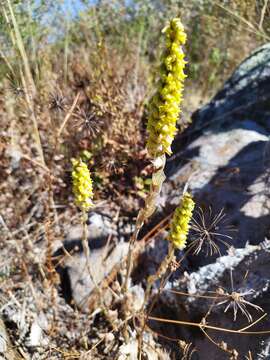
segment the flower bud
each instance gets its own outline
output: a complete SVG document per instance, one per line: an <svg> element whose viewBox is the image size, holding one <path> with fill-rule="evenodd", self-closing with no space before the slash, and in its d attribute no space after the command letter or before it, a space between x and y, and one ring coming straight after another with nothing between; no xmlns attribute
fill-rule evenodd
<svg viewBox="0 0 270 360"><path fill-rule="evenodd" d="M149 134L147 145L148 152L152 157L156 157L166 153L171 155L171 144L177 131L176 125L180 112L180 104L182 100L183 84L185 77L184 70L186 62L184 58L182 47L186 40L186 35L180 19L176 18L171 20L168 26L164 28L163 32L166 36L166 48L162 57L162 62L160 70L160 78L158 91L154 95L150 101L149 108L149 115L147 127Z"/></svg>
<svg viewBox="0 0 270 360"><path fill-rule="evenodd" d="M185 248L190 225L189 225L195 205L195 204L190 194L186 192L182 197L180 205L176 209L173 216L170 226L169 241L171 241L176 248L183 249Z"/></svg>
<svg viewBox="0 0 270 360"><path fill-rule="evenodd" d="M76 205L83 211L88 211L94 205L92 200L93 196L93 191L92 182L89 170L86 163L80 158L78 159L72 159L73 171L72 169L73 191Z"/></svg>

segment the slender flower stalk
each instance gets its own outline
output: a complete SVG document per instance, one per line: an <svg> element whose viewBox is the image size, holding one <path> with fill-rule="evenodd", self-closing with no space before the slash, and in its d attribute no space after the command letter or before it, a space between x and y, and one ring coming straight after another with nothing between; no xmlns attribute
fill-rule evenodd
<svg viewBox="0 0 270 360"><path fill-rule="evenodd" d="M185 78L184 69L186 63L182 47L185 43L186 37L183 26L180 19L176 18L171 20L162 32L166 37L166 43L164 52L161 59L160 76L157 91L150 101L149 108L149 114L147 128L149 136L147 143L147 149L149 154L153 160L154 170L152 176L152 181L150 191L145 201L145 206L139 211L133 236L130 241L127 262L127 270L125 282L123 288L123 292L126 293L128 289L128 282L132 269L132 255L134 246L140 230L146 220L154 213L162 186L166 178L164 173L164 169L166 162L166 154L171 155L171 145L177 131L176 125L180 112L180 104L182 100L183 84ZM175 247L181 247L182 243L179 242L178 231L181 238L185 243L184 233L187 234L186 217L181 234L176 226L171 236L171 241L167 255L155 275L149 277L141 311L142 315L149 299L152 287L155 281L165 276L167 269L174 258L174 253ZM142 356L142 350L143 334L146 322L144 318L138 340L139 360ZM126 320L124 332L125 337L127 340L127 322ZM187 215L183 210L182 214Z"/></svg>
<svg viewBox="0 0 270 360"><path fill-rule="evenodd" d="M182 100L183 84L185 78L184 69L186 63L182 47L185 43L186 37L183 26L180 19L176 18L171 20L169 24L163 31L166 36L166 48L163 55L161 65L159 86L157 91L150 102L147 128L149 135L147 146L148 153L154 158L153 162L155 170L152 176L152 184L150 193L145 202L145 209L140 212L138 218L142 217L141 224L155 211L158 196L165 180L164 168L166 163L166 154L171 155L171 145L177 131L176 125L180 112L180 105ZM148 303L153 285L158 279L162 279L161 283L165 282L165 277L167 270L174 258L174 254L175 248L183 248L185 244L188 231L189 223L194 205L190 195L184 194L180 207L176 211L172 223L169 237L170 243L167 256L165 257L156 273L148 278L143 305L141 311L143 313L147 303ZM144 318L138 341L139 359L141 359L142 355L143 331L144 333L147 318Z"/></svg>
<svg viewBox="0 0 270 360"><path fill-rule="evenodd" d="M152 288L154 284L157 280L160 280L160 289L164 287L166 282L166 277L167 271L171 264L175 259L175 248L184 249L186 245L186 241L190 225L189 224L191 219L195 204L190 194L185 192L181 200L179 207L177 207L174 213L173 218L170 225L168 253L166 257L164 258L155 274L148 277L147 281L147 285L145 293L144 300L141 310L142 314L149 300L151 293ZM143 333L145 329L146 323L148 319L148 315L141 318L143 318L141 329L139 333L138 339L139 359L141 359L141 353L143 337ZM149 308L152 309L154 305L153 301Z"/></svg>
<svg viewBox="0 0 270 360"><path fill-rule="evenodd" d="M75 198L75 202L77 206L81 209L82 213L81 221L82 221L83 228L82 245L86 260L86 267L88 271L90 278L94 285L96 290L100 295L100 290L94 276L93 272L91 268L90 259L90 250L88 242L88 229L87 222L88 216L87 212L94 206L92 199L93 199L93 187L90 172L86 164L81 157L80 158L71 160L73 167L72 171L73 189L73 193Z"/></svg>

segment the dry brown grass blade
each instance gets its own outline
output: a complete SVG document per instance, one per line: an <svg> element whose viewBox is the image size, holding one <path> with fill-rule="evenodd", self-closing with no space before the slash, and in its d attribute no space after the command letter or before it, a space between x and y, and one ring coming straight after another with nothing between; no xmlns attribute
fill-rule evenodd
<svg viewBox="0 0 270 360"><path fill-rule="evenodd" d="M10 71L13 76L15 76L15 74L11 64L1 49L0 50L0 55L6 64Z"/></svg>
<svg viewBox="0 0 270 360"><path fill-rule="evenodd" d="M247 326L239 330L241 332L246 330L253 326L259 322L265 317L268 315L266 314L265 312L262 316Z"/></svg>
<svg viewBox="0 0 270 360"><path fill-rule="evenodd" d="M264 0L264 3L261 13L260 21L258 27L260 31L264 32L263 27L263 23L265 19L265 16L269 0Z"/></svg>
<svg viewBox="0 0 270 360"><path fill-rule="evenodd" d="M22 69L20 69L20 73L22 81L23 86L25 91L25 96L28 107L30 112L30 116L33 124L34 130L34 134L38 152L42 163L45 167L46 166L40 136L37 119L35 114L34 107L33 99L30 92L24 75Z"/></svg>
<svg viewBox="0 0 270 360"><path fill-rule="evenodd" d="M28 161L32 163L34 165L39 167L43 170L49 174L50 174L50 170L48 169L46 165L39 163L39 162L32 159L28 156L24 154L22 154L22 158L23 158Z"/></svg>
<svg viewBox="0 0 270 360"><path fill-rule="evenodd" d="M11 4L10 0L6 0L7 2L8 7L12 23L14 29L15 37L16 44L19 50L22 59L27 82L31 90L31 95L35 96L36 92L36 89L34 81L32 76L28 59L23 42L21 35L15 15Z"/></svg>

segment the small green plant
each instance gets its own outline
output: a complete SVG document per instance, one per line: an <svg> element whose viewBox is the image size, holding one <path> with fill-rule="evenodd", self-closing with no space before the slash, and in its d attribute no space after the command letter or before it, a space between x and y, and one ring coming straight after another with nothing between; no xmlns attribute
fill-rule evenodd
<svg viewBox="0 0 270 360"><path fill-rule="evenodd" d="M150 190L151 184L152 182L150 178L146 179L141 178L143 177L136 176L135 178L134 176L134 181L136 189L136 191L137 195L141 197L143 199L145 199Z"/></svg>

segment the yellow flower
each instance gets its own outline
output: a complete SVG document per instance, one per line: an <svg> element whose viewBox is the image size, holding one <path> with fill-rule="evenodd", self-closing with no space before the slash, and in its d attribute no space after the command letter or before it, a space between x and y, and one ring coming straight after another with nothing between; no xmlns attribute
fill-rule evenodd
<svg viewBox="0 0 270 360"><path fill-rule="evenodd" d="M72 169L73 191L76 205L83 211L87 211L94 205L92 200L93 196L93 191L92 182L89 170L85 162L83 162L81 158L77 159L72 159L73 171Z"/></svg>
<svg viewBox="0 0 270 360"><path fill-rule="evenodd" d="M166 34L166 48L162 57L162 62L160 70L160 80L157 92L150 101L149 108L149 115L147 127L149 134L147 145L148 152L151 156L156 157L166 153L171 155L171 145L177 130L176 125L180 112L180 104L182 100L183 84L185 78L184 69L186 62L184 59L184 54L181 46L186 43L186 35L180 19L176 18L171 20L169 24L162 32Z"/></svg>
<svg viewBox="0 0 270 360"><path fill-rule="evenodd" d="M190 227L189 223L191 219L195 204L190 194L186 192L183 196L179 207L177 207L174 213L172 221L170 225L169 241L171 241L176 248L185 249L188 232Z"/></svg>

